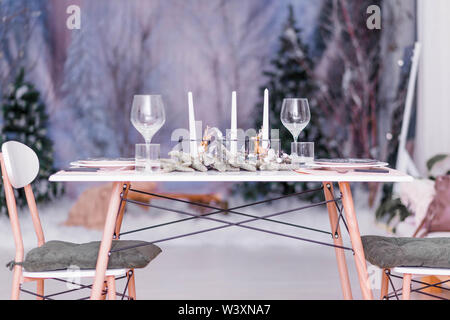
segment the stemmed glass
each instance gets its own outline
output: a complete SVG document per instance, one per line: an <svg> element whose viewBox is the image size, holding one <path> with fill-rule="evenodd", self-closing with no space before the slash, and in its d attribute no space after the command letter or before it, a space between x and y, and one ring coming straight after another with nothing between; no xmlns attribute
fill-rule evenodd
<svg viewBox="0 0 450 320"><path fill-rule="evenodd" d="M286 128L290 131L294 139L296 143L301 132L308 124L310 120L310 113L309 104L307 99L289 98L283 100L282 108L281 113L281 121Z"/></svg>
<svg viewBox="0 0 450 320"><path fill-rule="evenodd" d="M149 145L153 136L165 123L165 114L163 101L161 95L134 95L130 119L133 125L140 133L144 138L146 144Z"/></svg>

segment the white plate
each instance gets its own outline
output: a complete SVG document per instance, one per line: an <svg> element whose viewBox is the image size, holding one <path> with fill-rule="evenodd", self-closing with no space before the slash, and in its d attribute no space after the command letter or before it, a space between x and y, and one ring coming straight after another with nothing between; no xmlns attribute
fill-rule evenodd
<svg viewBox="0 0 450 320"><path fill-rule="evenodd" d="M79 160L81 161L71 162L70 165L73 166L91 168L115 168L130 167L135 166L135 162L134 161L124 160L97 160L99 161L93 160Z"/></svg>
<svg viewBox="0 0 450 320"><path fill-rule="evenodd" d="M380 161L372 159L349 158L344 158L346 159L315 159L314 163L322 165L339 165L343 164L356 165L360 165L375 164L380 162Z"/></svg>
<svg viewBox="0 0 450 320"><path fill-rule="evenodd" d="M377 163L359 164L350 163L344 164L346 163L328 164L314 163L308 164L309 167L313 168L317 168L338 169L361 169L372 168L383 167L387 167L389 164L385 162L375 162Z"/></svg>

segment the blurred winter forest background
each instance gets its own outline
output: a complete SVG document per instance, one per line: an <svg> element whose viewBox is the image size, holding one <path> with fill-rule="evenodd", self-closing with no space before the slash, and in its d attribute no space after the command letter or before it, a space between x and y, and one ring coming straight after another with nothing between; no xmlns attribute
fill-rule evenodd
<svg viewBox="0 0 450 320"><path fill-rule="evenodd" d="M405 48L412 45L416 38L415 0L377 0L166 0L162 1L128 0L0 0L0 97L3 105L15 106L23 82L38 93L31 102L40 103L43 122L36 124L54 145L45 149L54 158L49 170L65 167L74 159L103 156L133 156L134 145L142 139L131 125L129 118L133 94L158 93L163 95L167 117L166 124L154 138L155 143L161 143L165 153L174 145L170 137L175 128L187 128L187 92L193 90L197 117L204 124L226 130L230 122L231 91L238 91L238 127L243 129L254 128L262 121L262 88L269 87L271 94L272 128L279 128L285 136L290 137L279 125L279 111L283 97L306 97L310 100L313 117L302 138L315 142L318 156L366 157L387 160L393 143L392 134L399 125L395 121L395 111L403 107L402 72L398 62L403 56ZM369 30L366 25L368 6L375 4L382 8L383 26L381 30ZM67 7L73 3L81 7L81 30L70 30L66 27ZM14 130L18 131L31 125L19 121L20 116L8 115L3 107L3 129L6 121L16 121ZM22 69L24 78L16 81ZM3 130L4 139L12 137ZM27 132L27 136L34 136L36 132Z"/></svg>

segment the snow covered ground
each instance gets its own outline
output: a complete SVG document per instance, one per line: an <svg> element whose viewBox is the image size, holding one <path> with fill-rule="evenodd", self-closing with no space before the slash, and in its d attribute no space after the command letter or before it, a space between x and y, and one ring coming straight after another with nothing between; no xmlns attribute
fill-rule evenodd
<svg viewBox="0 0 450 320"><path fill-rule="evenodd" d="M138 298L143 299L341 299L341 292L333 248L257 232L236 227L221 230L158 244L164 251L146 268L136 272ZM97 240L101 239L101 231L90 230L80 227L69 227L61 225L67 218L72 201L63 199L58 202L40 208L41 218L47 241L54 239L78 242ZM129 206L123 225L122 232L186 216L151 209L146 211L138 207ZM152 240L220 225L215 222L197 220L125 236L121 239L133 239ZM307 210L301 213L292 213L277 219L325 230L329 229L328 215L324 206ZM360 227L361 234L385 234L384 230L375 224L373 210L367 207L366 195L360 191L354 194ZM13 259L14 247L11 229L7 217L0 217L0 266ZM255 222L250 225L323 241L332 242L328 235L315 233L268 222ZM267 205L241 211L256 215L294 208L301 202L294 200L285 200L272 205ZM31 220L27 212L21 212L21 224L26 251L34 247L36 242ZM0 267L0 300L9 298L11 279L11 273L6 267ZM354 297L361 297L352 255L347 253L348 262ZM174 205L163 200L153 202L161 206L169 206L192 211L187 205L181 204ZM61 286L61 284L48 281L45 287L50 293ZM230 215L219 215L218 218L234 221L241 220ZM232 198L230 206L241 204L243 200ZM345 235L344 242L349 247L349 237ZM24 286L34 289L35 284L31 283ZM22 299L34 298L23 293ZM86 290L81 296L90 295Z"/></svg>

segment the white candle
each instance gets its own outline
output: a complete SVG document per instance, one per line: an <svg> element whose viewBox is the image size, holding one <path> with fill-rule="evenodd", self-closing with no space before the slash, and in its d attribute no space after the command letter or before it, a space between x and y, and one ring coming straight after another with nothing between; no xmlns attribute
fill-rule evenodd
<svg viewBox="0 0 450 320"><path fill-rule="evenodd" d="M262 140L263 138L263 143L262 145L265 150L269 147L268 139L269 141L269 93L268 89L265 89L264 94L264 98L263 119L263 133Z"/></svg>
<svg viewBox="0 0 450 320"><path fill-rule="evenodd" d="M237 100L236 93L234 90L232 93L232 100L231 121L231 125L230 140L231 138L230 147L230 152L234 157L237 153L237 104Z"/></svg>
<svg viewBox="0 0 450 320"><path fill-rule="evenodd" d="M196 131L194 110L193 97L192 92L188 93L189 114L189 123L190 143L190 152L191 156L196 157L198 156L197 145Z"/></svg>

